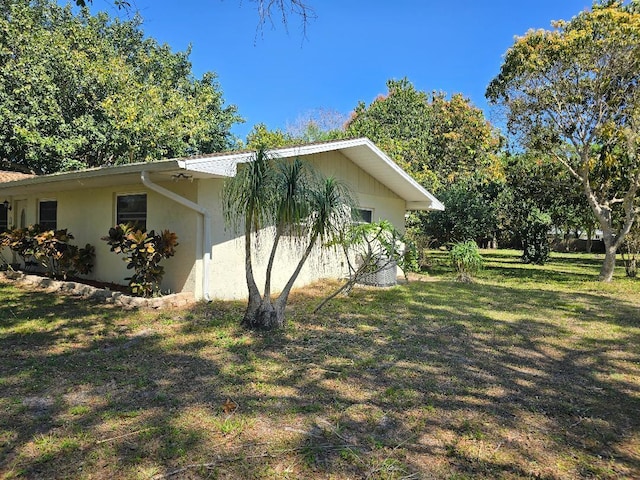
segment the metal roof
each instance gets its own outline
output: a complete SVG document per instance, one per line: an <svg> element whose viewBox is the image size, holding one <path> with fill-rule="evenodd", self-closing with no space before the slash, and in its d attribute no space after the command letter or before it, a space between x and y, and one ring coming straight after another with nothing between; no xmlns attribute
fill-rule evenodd
<svg viewBox="0 0 640 480"><path fill-rule="evenodd" d="M104 167L17 179L0 184L0 195L16 195L29 193L67 190L139 183L141 171L145 171L154 176L155 180L174 178L180 174L187 175L193 178L222 178L235 175L238 164L250 161L254 152L242 151L243 152L218 153L188 158L182 158ZM299 157L329 152L338 151L400 197L406 201L406 210L443 210L444 206L440 201L412 178L367 138L357 138L273 149L269 154L282 158Z"/></svg>

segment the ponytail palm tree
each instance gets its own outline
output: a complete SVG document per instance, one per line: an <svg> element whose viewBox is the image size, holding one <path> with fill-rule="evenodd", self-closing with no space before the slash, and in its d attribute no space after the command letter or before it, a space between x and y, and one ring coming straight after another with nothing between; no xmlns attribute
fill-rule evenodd
<svg viewBox="0 0 640 480"><path fill-rule="evenodd" d="M292 161L278 158L271 158L267 151L261 148L250 162L239 166L236 176L228 179L223 190L225 220L238 232L243 231L245 242L245 271L249 297L242 324L248 328L257 329L274 329L283 327L285 318L284 313L289 294L302 268L316 245L326 243L335 237L350 221L351 196L347 188L335 179L322 177L312 169L311 165L298 159ZM277 251L283 240L299 242L301 255L293 272L280 294L274 298L271 291L273 270ZM265 235L265 227L273 227L273 240L267 264L264 288L262 294L255 281L252 254L252 246L258 234Z"/></svg>

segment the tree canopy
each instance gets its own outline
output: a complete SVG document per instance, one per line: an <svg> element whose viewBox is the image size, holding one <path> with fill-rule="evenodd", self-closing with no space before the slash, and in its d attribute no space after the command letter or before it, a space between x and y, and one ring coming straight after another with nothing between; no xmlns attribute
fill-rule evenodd
<svg viewBox="0 0 640 480"><path fill-rule="evenodd" d="M567 234L571 232L579 233L588 232L592 233L595 226L595 218L579 186L564 168L548 156L533 152L509 154L504 156L505 183L506 187L500 200L507 228L517 235L524 229L529 211L535 208L550 215L552 225L560 232Z"/></svg>
<svg viewBox="0 0 640 480"><path fill-rule="evenodd" d="M0 158L37 173L49 173L64 170L211 152L230 148L235 143L229 127L240 120L235 106L226 106L214 73L205 73L201 79L193 77L188 51L175 53L167 46L145 37L138 17L128 21L114 20L104 13L92 16L85 10L76 15L69 6L61 7L52 0L8 0L0 6L0 103Z"/></svg>
<svg viewBox="0 0 640 480"><path fill-rule="evenodd" d="M619 1L608 1L603 4L594 4L592 11L582 12L569 21L554 22L554 30L531 31L518 39L507 53L499 75L491 82L487 90L487 96L491 102L505 106L508 114L508 129L517 136L523 146L550 154L579 182L603 232L606 254L600 277L607 282L612 279L616 251L631 228L638 208L637 193L640 187L640 88L640 15L634 5L625 6Z"/></svg>
<svg viewBox="0 0 640 480"><path fill-rule="evenodd" d="M347 135L343 128L344 120L342 116L334 112L323 110L319 110L300 117L294 124L287 126L286 130L277 129L271 130L263 123L255 124L246 137L246 147L253 150L258 150L262 148L275 148L342 139Z"/></svg>
<svg viewBox="0 0 640 480"><path fill-rule="evenodd" d="M346 136L366 136L372 140L424 187L446 199L446 211L415 215L410 220L414 234L428 237L440 244L456 240L474 240L485 241L494 237L496 226L495 208L486 200L496 195L494 182L502 177L501 167L497 153L501 145L501 138L484 116L481 110L475 107L462 94L427 93L416 89L407 78L387 81L387 94L379 96L368 105L363 102L359 103L346 126Z"/></svg>
<svg viewBox="0 0 640 480"><path fill-rule="evenodd" d="M418 90L406 79L387 81L388 94L377 97L370 105L359 103L346 127L347 134L353 136L366 136L376 143L425 187L436 192L445 185L460 177L479 174L491 177L495 175L498 163L496 154L500 145L500 139L496 131L486 120L481 110L471 105L469 101L460 94L454 94L449 100L444 93L427 93Z"/></svg>

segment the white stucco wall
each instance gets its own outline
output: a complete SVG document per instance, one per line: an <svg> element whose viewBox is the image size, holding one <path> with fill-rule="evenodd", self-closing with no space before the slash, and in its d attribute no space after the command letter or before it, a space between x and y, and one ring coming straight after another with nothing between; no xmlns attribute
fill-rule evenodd
<svg viewBox="0 0 640 480"><path fill-rule="evenodd" d="M198 202L211 210L213 229L212 233L213 245L212 252L210 297L220 299L244 299L247 295L244 262L244 239L241 233L234 233L230 227L225 226L220 202L223 183L221 179L200 180L198 192ZM373 210L373 221L384 219L388 220L400 230L404 230L405 201L338 152L332 152L307 157L322 174L339 178L349 186L357 198L360 207ZM323 278L339 278L345 276L347 271L342 252L334 249L328 249L318 246L310 257L301 271L295 286L300 287ZM296 266L301 255L300 248L293 243L284 241L279 247L272 279L272 291L277 292L283 288ZM258 287L262 290L264 285L266 266L273 239L273 229L265 229L258 237L258 249L254 251L254 273Z"/></svg>
<svg viewBox="0 0 640 480"><path fill-rule="evenodd" d="M197 234L198 214L145 188L140 183L111 187L60 191L52 193L14 197L13 226L19 226L22 205L25 205L26 225L38 223L38 203L43 200L57 200L57 229L66 228L75 237L72 243L82 247L89 242L95 247L96 255L94 270L86 278L121 284L127 284L125 278L131 274L121 256L109 251L109 246L101 239L116 222L116 196L120 194L147 193L147 229L163 230L168 229L177 234L179 243L175 256L162 262L166 272L162 285L162 290L175 292L195 290L196 271L195 273L196 252L200 251L200 238ZM197 182L168 182L161 185L191 200L197 199ZM12 253L4 251L4 255L9 261L12 257Z"/></svg>
<svg viewBox="0 0 640 480"><path fill-rule="evenodd" d="M89 278L122 284L128 283L123 279L130 274L121 256L109 251L108 245L101 239L116 222L116 195L147 193L147 228L156 230L169 229L177 234L179 243L175 257L161 262L166 271L162 288L173 292L192 291L198 299L203 297L202 215L144 187L141 182L116 186L58 191L53 194L14 196L13 226L18 226L20 211L24 205L26 225L37 223L38 201L43 200L58 200L57 228L67 228L75 237L74 243L80 246L90 243L96 248L95 268ZM208 209L211 215L211 251L209 296L215 299L245 299L247 294L244 265L244 238L225 226L221 203L223 179L210 178L175 182L156 182L163 187ZM404 229L405 201L348 159L338 151L306 156L322 174L338 178L351 188L361 208L373 210L372 221L386 219L400 230ZM340 278L347 273L342 252L318 246L308 260L301 272L295 286L300 287L322 278ZM275 263L272 292L281 290L295 268L303 247L283 240ZM259 288L263 288L267 261L273 238L272 231L268 229L259 234L258 249L254 249L255 275ZM11 254L5 251L5 257L11 260Z"/></svg>
<svg viewBox="0 0 640 480"><path fill-rule="evenodd" d="M387 220L393 224L399 231L404 232L405 201L339 152L330 152L314 155L309 159L316 169L326 176L331 176L339 179L347 184L355 195L360 207L373 210L372 221Z"/></svg>

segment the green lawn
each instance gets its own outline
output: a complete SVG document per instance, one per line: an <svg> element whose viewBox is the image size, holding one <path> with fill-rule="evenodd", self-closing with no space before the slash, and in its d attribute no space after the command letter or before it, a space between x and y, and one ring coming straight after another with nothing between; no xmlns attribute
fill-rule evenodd
<svg viewBox="0 0 640 480"><path fill-rule="evenodd" d="M408 284L388 289L356 288L350 297L337 299L318 315L309 314L314 304L336 284L320 284L293 294L285 332L267 334L246 332L237 326L243 305L238 303L201 304L187 310L133 312L0 284L0 478L111 478L448 479L511 479L640 478L640 280L625 279L622 269L611 285L596 282L600 259L585 255L555 255L545 267L521 265L515 251L483 252L487 264L474 284L455 283L442 252L431 252L431 272Z"/></svg>

